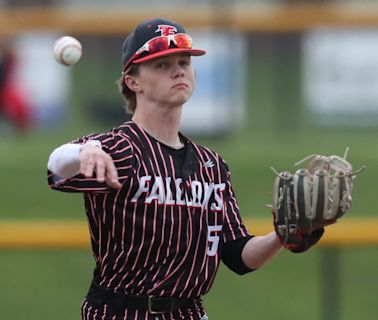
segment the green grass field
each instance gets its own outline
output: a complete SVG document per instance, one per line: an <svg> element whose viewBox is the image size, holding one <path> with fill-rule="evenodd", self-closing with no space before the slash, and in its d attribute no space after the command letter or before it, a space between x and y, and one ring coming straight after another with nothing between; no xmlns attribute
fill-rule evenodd
<svg viewBox="0 0 378 320"><path fill-rule="evenodd" d="M292 163L312 153L342 155L346 146L350 147L350 159L356 168L364 164L369 168L356 179L353 194L354 201L352 209L344 219L369 216L376 216L376 194L375 179L378 175L377 129L340 128L331 130L308 125L305 117L299 126L280 127L275 119L277 99L273 99L271 70L268 62L261 61L251 66L253 76L249 83L248 98L250 102L244 127L227 136L214 140L195 138L199 142L205 144L217 151L226 159L231 169L233 182L243 217L270 217L270 212L264 205L270 202L270 192L274 176L269 167L273 166L278 170L295 170ZM325 276L333 268L324 261L324 249L315 248L309 252L299 255L283 252L273 261L257 272L241 277L233 274L222 266L212 291L204 298L211 318L220 320L269 319L326 319L322 300L323 290L333 292L334 288ZM98 130L104 130L105 126L86 121L84 106L89 99L78 91L93 94L89 87L93 84L82 79L85 70L94 70L94 65L78 65L69 119L65 127L49 131L37 131L24 136L5 133L0 140L0 159L1 185L0 219L85 219L81 196L48 190L46 179L46 164L49 153L57 146L79 136ZM72 251L36 250L26 251L1 249L0 254L0 320L64 320L79 319L81 301L89 285L94 261L89 250ZM339 307L339 319L345 320L364 319L375 319L378 309L375 301L378 294L377 275L378 247L349 247L338 249L339 266L337 287L339 291L339 298L335 296L335 305ZM297 119L296 109L288 109L285 117ZM298 100L290 96L283 107ZM114 80L104 78L111 87ZM297 80L294 66L293 84ZM263 78L259 74L269 75Z"/></svg>
<svg viewBox="0 0 378 320"><path fill-rule="evenodd" d="M211 319L303 319L310 320L325 319L321 296L324 290L334 290L326 285L323 269L329 269L322 262L322 249L315 248L309 252L299 255L283 252L263 268L249 275L237 276L222 266L212 289L204 299ZM79 319L81 301L88 288L93 265L92 257L89 251L13 251L1 250L0 255L0 264L1 284L0 297L1 319L23 320L52 319L56 320ZM340 263L338 288L340 297L334 296L332 303L338 307L339 319L347 320L364 319L375 319L377 308L375 300L378 294L376 271L378 257L377 248L339 248Z"/></svg>

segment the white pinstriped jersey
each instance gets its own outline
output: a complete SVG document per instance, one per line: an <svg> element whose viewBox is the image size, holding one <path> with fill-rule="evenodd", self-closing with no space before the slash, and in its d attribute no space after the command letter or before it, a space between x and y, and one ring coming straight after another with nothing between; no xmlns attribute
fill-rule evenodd
<svg viewBox="0 0 378 320"><path fill-rule="evenodd" d="M209 291L219 265L222 242L232 241L247 236L247 231L240 216L235 196L230 181L230 174L226 164L217 153L196 144L182 136L186 146L183 160L178 161L174 152L168 152L167 147L154 139L131 120L105 134L92 134L77 140L73 143L83 143L93 138L102 142L102 147L113 159L117 169L122 188L118 190L111 189L104 184L97 182L94 177L86 178L80 174L68 179L62 179L49 172L48 177L50 187L57 190L84 193L85 207L90 229L91 242L96 264L94 275L95 282L104 287L132 294L181 297L186 298L201 296ZM184 319L200 319L205 315L202 306L198 306L198 312Z"/></svg>

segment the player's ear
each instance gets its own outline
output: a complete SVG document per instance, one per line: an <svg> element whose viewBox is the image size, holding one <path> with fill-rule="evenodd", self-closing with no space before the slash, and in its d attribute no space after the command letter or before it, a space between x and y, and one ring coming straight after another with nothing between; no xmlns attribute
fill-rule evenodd
<svg viewBox="0 0 378 320"><path fill-rule="evenodd" d="M131 75L126 75L124 78L125 85L131 90L134 92L140 92L142 90L141 87L137 78Z"/></svg>

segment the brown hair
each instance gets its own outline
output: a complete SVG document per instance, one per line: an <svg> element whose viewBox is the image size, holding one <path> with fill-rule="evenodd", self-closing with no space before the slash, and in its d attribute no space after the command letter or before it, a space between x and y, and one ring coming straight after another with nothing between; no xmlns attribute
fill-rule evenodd
<svg viewBox="0 0 378 320"><path fill-rule="evenodd" d="M124 80L125 76L128 75L133 75L131 76L137 75L139 69L137 64L131 64L127 71L123 73L121 77L117 80L119 90L124 99L126 103L125 107L127 112L132 113L134 113L137 105L136 96L135 92L130 89L126 84Z"/></svg>

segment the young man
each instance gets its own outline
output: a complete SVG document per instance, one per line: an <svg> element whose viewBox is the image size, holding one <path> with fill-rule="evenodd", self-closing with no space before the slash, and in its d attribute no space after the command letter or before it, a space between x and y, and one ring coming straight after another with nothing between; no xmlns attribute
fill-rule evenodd
<svg viewBox="0 0 378 320"><path fill-rule="evenodd" d="M191 97L195 84L195 77L190 57L204 55L205 51L192 48L192 40L181 25L165 19L154 19L142 22L126 39L123 46L123 72L120 82L121 91L127 101L129 110L133 115L131 120L106 133L89 135L55 149L50 156L48 164L48 180L51 188L63 191L83 193L90 232L92 247L96 263L92 284L82 306L82 319L190 319L194 320L208 319L201 298L209 291L221 260L232 270L239 274L244 274L259 268L282 248L275 232L262 236L250 236L243 223L230 180L230 173L226 163L218 154L189 140L179 132L181 112L184 104Z"/></svg>

